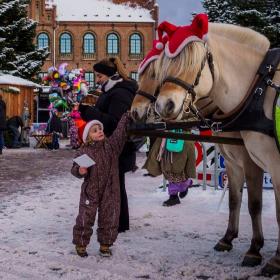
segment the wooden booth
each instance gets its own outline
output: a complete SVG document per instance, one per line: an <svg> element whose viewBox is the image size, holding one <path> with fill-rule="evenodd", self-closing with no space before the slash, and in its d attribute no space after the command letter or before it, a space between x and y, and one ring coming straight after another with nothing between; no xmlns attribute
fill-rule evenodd
<svg viewBox="0 0 280 280"><path fill-rule="evenodd" d="M31 120L34 120L34 88L40 88L41 86L28 80L10 75L0 75L0 92L6 104L6 116L9 118L13 116L22 116L24 105L26 103L29 109L31 116Z"/></svg>

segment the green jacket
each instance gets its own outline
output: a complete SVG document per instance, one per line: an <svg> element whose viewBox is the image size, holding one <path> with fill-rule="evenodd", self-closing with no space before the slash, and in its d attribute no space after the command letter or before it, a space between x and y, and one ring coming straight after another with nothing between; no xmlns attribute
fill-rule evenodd
<svg viewBox="0 0 280 280"><path fill-rule="evenodd" d="M154 176L158 176L163 174L167 180L172 181L170 177L175 177L188 179L189 178L196 178L196 171L195 166L196 168L195 149L194 142L189 141L185 141L183 151L179 153L171 152L165 150L160 161L157 160L159 152L162 139L161 138L157 138L150 151L147 159L143 167L143 168L147 169L150 174Z"/></svg>

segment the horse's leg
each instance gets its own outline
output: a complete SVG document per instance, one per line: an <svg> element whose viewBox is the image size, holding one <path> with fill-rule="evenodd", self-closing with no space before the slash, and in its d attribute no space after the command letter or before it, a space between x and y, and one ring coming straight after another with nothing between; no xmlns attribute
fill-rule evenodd
<svg viewBox="0 0 280 280"><path fill-rule="evenodd" d="M263 170L259 167L248 157L248 162L244 165L245 177L247 185L248 197L248 207L252 222L252 228L253 234L250 247L245 256L242 263L243 266L253 266L260 265L262 261L262 257L260 251L263 246L264 242L261 219L262 203L263 174Z"/></svg>
<svg viewBox="0 0 280 280"><path fill-rule="evenodd" d="M280 163L280 155L278 150L276 144L275 140L271 137L255 132L247 132L245 131L241 133L245 146L251 157L254 162L264 170L266 170L271 176L275 194L276 206L276 214L278 226L278 245L277 250L275 256L270 259L266 265L262 268L262 274L269 275L280 274L280 245L279 241L280 235L279 231L280 219L280 175L279 171Z"/></svg>
<svg viewBox="0 0 280 280"><path fill-rule="evenodd" d="M231 161L226 161L226 169L228 177L229 193L229 217L228 226L225 234L223 238L219 240L219 242L215 245L214 249L218 251L230 251L232 248L232 240L238 236L239 221L240 209L242 197L242 193L244 181L244 174L242 168Z"/></svg>

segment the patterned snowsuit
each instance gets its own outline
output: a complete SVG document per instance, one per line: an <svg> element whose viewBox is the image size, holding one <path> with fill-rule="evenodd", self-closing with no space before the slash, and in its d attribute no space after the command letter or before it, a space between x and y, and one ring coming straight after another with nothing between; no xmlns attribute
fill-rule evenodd
<svg viewBox="0 0 280 280"><path fill-rule="evenodd" d="M118 159L126 140L126 128L129 121L127 114L124 114L112 136L102 141L95 142L92 144L83 146L78 153L78 155L86 154L92 158L96 164L89 168L87 173L84 178L84 181L81 187L81 191L79 209L79 213L76 219L76 224L73 229L73 243L77 245L84 246L88 245L93 232L92 227L93 227L97 211L98 209L98 227L97 231L98 243L103 244L112 245L116 239L118 234L120 207L120 198L119 175ZM78 171L79 166L74 162L71 172L75 177L82 178Z"/></svg>

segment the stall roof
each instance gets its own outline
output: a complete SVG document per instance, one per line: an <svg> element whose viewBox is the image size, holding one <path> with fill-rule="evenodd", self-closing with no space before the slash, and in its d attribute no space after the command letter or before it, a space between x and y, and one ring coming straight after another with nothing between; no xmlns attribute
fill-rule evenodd
<svg viewBox="0 0 280 280"><path fill-rule="evenodd" d="M1 84L12 85L24 86L28 87L39 88L42 86L33 82L22 78L7 74L0 74L0 86Z"/></svg>

